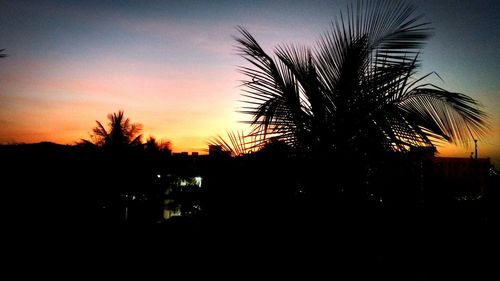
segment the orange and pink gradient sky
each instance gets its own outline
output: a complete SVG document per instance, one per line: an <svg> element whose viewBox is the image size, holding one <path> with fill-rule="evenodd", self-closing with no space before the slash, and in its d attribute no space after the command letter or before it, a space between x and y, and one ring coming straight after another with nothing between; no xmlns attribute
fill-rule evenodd
<svg viewBox="0 0 500 281"><path fill-rule="evenodd" d="M238 113L241 76L235 67L246 63L235 54L233 35L237 35L235 25L245 26L269 52L275 45L288 42L312 45L328 27L340 9L344 9L348 1L93 1L45 1L1 0L0 5L0 49L5 48L8 57L0 60L0 143L52 141L69 145L83 138L88 138L96 120L105 121L107 114L123 109L131 121L144 124L144 135L172 141L174 151L204 151L208 137L233 129L246 129L238 122L249 117ZM498 17L500 6L498 1L426 1L413 1L435 29L435 35L423 50L421 75L436 70L445 82L430 80L449 90L468 94L482 103L490 116L491 134L478 142L480 157L489 157L500 166L500 61L498 53L500 46L500 23ZM440 154L468 157L473 149L472 143L469 148L450 146L439 147Z"/></svg>

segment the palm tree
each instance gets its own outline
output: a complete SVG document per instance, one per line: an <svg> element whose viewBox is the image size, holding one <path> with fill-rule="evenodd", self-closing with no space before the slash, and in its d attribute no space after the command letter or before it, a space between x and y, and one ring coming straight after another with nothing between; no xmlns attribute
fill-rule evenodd
<svg viewBox="0 0 500 281"><path fill-rule="evenodd" d="M6 49L0 49L0 58L3 58L7 56L7 55L3 53L5 50Z"/></svg>
<svg viewBox="0 0 500 281"><path fill-rule="evenodd" d="M222 150L229 153L233 156L241 156L255 152L259 150L262 146L261 140L253 136L246 134L242 131L227 131L227 139L220 135L215 136L208 140L209 145L219 146Z"/></svg>
<svg viewBox="0 0 500 281"><path fill-rule="evenodd" d="M161 152L165 152L170 153L171 151L171 142L169 141L164 141L162 140L158 141L155 137L151 136L150 136L144 144L144 147L145 151L154 153Z"/></svg>
<svg viewBox="0 0 500 281"><path fill-rule="evenodd" d="M427 23L418 23L419 17L411 17L415 8L400 1L376 1L349 8L346 20L341 13L340 21L334 23L331 30L322 37L314 49L291 45L283 45L276 48L275 57L268 55L246 29L238 27L242 37L237 38L240 54L255 67L241 67L240 71L249 78L244 84L247 105L243 111L253 116L249 123L254 126L254 134L278 136L304 152L311 152L317 149L334 151L346 148L376 147L386 150L405 151L414 146L431 145L438 140L465 144L473 138L482 136L486 132L485 115L476 101L463 94L450 92L429 83L420 83L428 74L420 78L415 78L419 49L431 34ZM355 16L353 11L364 11Z"/></svg>
<svg viewBox="0 0 500 281"><path fill-rule="evenodd" d="M346 14L341 13L339 19L332 24L331 30L321 37L314 48L294 45L278 45L273 55L268 55L246 29L238 27L241 36L236 38L239 54L253 66L238 69L246 76L244 94L246 106L241 111L252 116L248 122L253 128L253 135L260 135L264 138L277 137L294 147L298 154L305 158L330 157L336 158L337 163L369 163L384 153L393 151L404 152L413 147L432 146L440 142L447 142L466 145L470 140L483 136L487 130L486 115L475 100L463 94L451 92L424 81L430 74L416 78L420 49L433 32L428 23L420 23L420 16L414 16L415 9L412 5L396 0L366 2L362 1L348 7ZM363 167L338 164L341 169L363 169Z"/></svg>
<svg viewBox="0 0 500 281"><path fill-rule="evenodd" d="M124 119L124 111L119 109L118 113L108 114L108 130L102 124L102 123L96 120L97 126L93 129L93 133L91 136L92 141L84 140L82 141L87 144L91 143L97 146L102 147L116 148L123 147L137 147L142 145L141 141L142 135L138 133L142 130L142 124L130 123L129 118Z"/></svg>

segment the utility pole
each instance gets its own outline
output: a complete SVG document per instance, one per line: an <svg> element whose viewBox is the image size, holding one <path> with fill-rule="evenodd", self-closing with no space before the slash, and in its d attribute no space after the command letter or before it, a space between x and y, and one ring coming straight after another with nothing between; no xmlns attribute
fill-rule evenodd
<svg viewBox="0 0 500 281"><path fill-rule="evenodd" d="M475 147L475 160L477 160L477 155L478 157L477 150L477 139L474 139Z"/></svg>

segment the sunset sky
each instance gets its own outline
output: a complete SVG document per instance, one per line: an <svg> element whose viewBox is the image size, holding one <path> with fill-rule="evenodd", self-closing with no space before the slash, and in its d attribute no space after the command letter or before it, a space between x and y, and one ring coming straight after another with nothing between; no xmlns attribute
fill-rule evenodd
<svg viewBox="0 0 500 281"><path fill-rule="evenodd" d="M204 151L207 138L232 129L244 129L244 125L237 123L249 117L235 112L241 106L239 80L244 79L236 70L236 65L245 65L245 61L235 54L233 35L238 35L235 26L245 26L268 51L279 43L299 43L313 46L315 41L328 29L340 10L345 8L349 1L91 1L46 1L0 0L0 49L5 49L8 57L0 60L0 143L50 141L69 145L83 138L88 138L96 120L106 121L106 114L123 109L131 121L144 124L144 136L152 135L172 142L174 151ZM423 50L421 75L436 70L445 82L434 79L429 80L449 90L465 93L481 102L490 116L492 131L488 137L478 142L480 157L491 157L498 169L500 161L500 0L462 1L425 1L413 1L435 29L435 35ZM441 155L468 156L473 149L473 144L468 148L448 146L440 148Z"/></svg>

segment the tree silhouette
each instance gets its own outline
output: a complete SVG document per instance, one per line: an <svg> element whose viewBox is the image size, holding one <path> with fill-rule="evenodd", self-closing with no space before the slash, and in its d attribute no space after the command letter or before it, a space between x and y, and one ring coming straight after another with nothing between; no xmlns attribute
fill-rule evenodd
<svg viewBox="0 0 500 281"><path fill-rule="evenodd" d="M118 113L108 114L108 130L102 124L102 123L96 120L97 126L93 129L93 133L91 136L92 141L87 140L83 140L84 143L91 144L101 147L119 148L120 147L138 147L142 145L141 141L142 135L138 133L142 130L142 124L130 123L129 118L124 119L124 111L120 110Z"/></svg>
<svg viewBox="0 0 500 281"><path fill-rule="evenodd" d="M227 139L220 135L215 136L208 140L208 144L218 146L224 151L229 152L233 156L240 156L258 151L263 146L261 140L253 136L246 134L242 131L227 131Z"/></svg>
<svg viewBox="0 0 500 281"><path fill-rule="evenodd" d="M159 152L166 152L170 153L171 151L171 142L169 141L158 141L155 137L151 136L150 136L144 144L144 147L145 151L154 153Z"/></svg>
<svg viewBox="0 0 500 281"><path fill-rule="evenodd" d="M0 58L3 58L7 56L5 53L2 53L6 50L4 49L0 49Z"/></svg>
<svg viewBox="0 0 500 281"><path fill-rule="evenodd" d="M369 189L382 185L384 161L391 161L389 155L395 152L407 152L416 147L434 147L436 143L445 142L466 145L470 140L483 137L487 130L486 116L477 101L463 94L448 91L425 81L432 73L416 78L419 61L419 51L433 32L428 23L420 23L420 16L414 16L415 7L402 1L365 1L347 7L347 14L340 12L340 18L332 24L331 30L322 36L313 48L284 44L276 47L273 55L266 53L250 33L244 27L237 27L241 37L236 37L238 53L252 65L242 66L238 70L248 78L243 82L245 107L240 111L251 116L252 135L265 141L270 138L276 138L287 143L300 159L302 174L294 174L300 184L317 194L320 200L331 198L351 198L357 201L365 197ZM383 178L383 182L395 180Z"/></svg>
<svg viewBox="0 0 500 281"><path fill-rule="evenodd" d="M485 115L476 101L466 95L447 91L423 80L433 73L417 78L415 74L419 65L419 50L432 33L428 23L419 23L420 16L413 16L415 8L401 1L362 2L348 7L347 15L340 13L340 19L333 23L331 30L322 37L314 48L292 45L281 45L276 48L273 56L266 53L246 29L238 27L241 37L236 38L240 55L251 63L253 67L240 67L240 71L249 79L244 80L246 104L242 112L252 115L252 120L248 121L254 128L255 135L278 137L291 145L303 155L330 154L336 155L347 154L351 157L365 158L386 151L407 151L414 146L431 146L440 141L465 144L473 138L481 137L486 132Z"/></svg>

